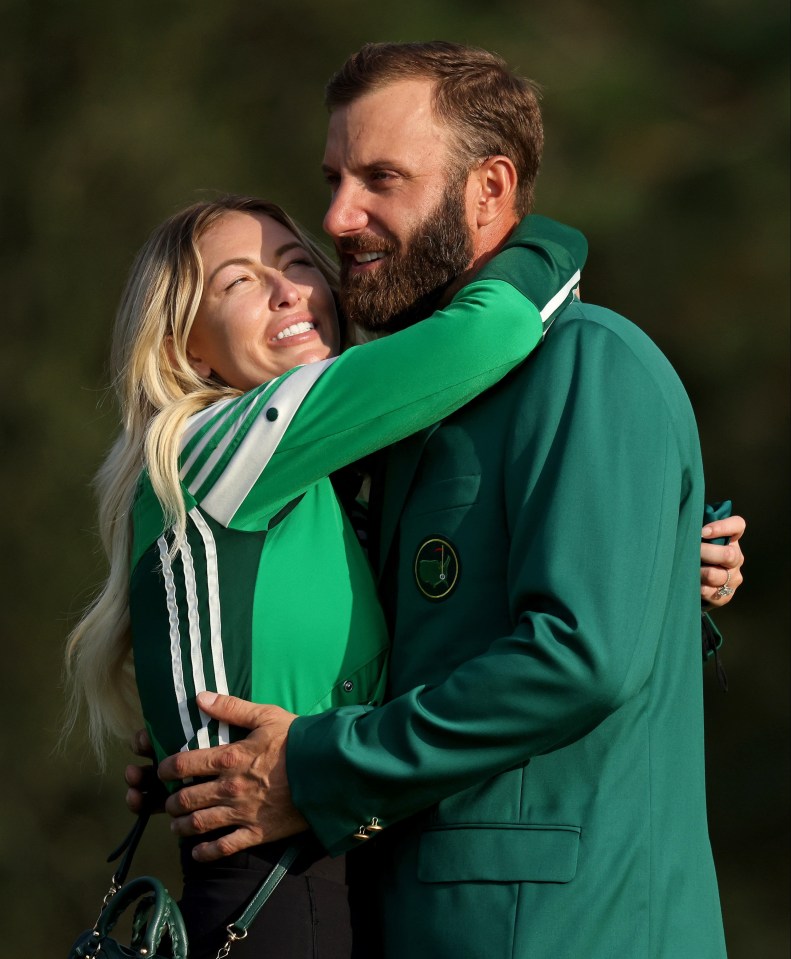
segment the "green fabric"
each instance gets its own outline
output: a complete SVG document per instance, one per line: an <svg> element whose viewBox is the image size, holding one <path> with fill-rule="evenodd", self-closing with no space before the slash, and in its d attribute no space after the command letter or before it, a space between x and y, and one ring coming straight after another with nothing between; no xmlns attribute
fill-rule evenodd
<svg viewBox="0 0 791 959"><path fill-rule="evenodd" d="M573 302L560 314L539 351L502 384L435 428L391 450L381 527L380 589L394 620L388 704L367 712L351 709L297 719L289 734L288 769L294 800L324 844L335 853L354 847L355 826L377 817L386 830L368 843L377 844L383 956L435 959L463 956L718 959L725 955L719 902L706 824L700 643L699 546L703 480L695 422L686 395L668 363L642 333L622 318L598 307ZM518 875L506 839L488 850L478 831L506 826L579 832L575 869L567 836L558 845L558 873L530 873L532 856L545 867L549 853L523 839L524 871ZM458 585L445 599L431 601L417 586L414 564L422 543L442 536L458 556ZM460 853L466 843L480 854L479 867ZM438 838L438 831L454 828L452 840ZM490 856L503 856L501 876Z"/></svg>
<svg viewBox="0 0 791 959"><path fill-rule="evenodd" d="M228 692L309 715L333 706L366 706L382 696L388 637L370 571L327 477L333 470L450 414L512 369L540 341L542 325L538 309L507 281L492 279L470 283L447 308L416 328L349 351L325 367L299 407L274 452L250 482L233 487L238 496L227 524L218 520L207 504L240 464L255 465L259 450L251 441L278 427L278 397L304 374L298 370L194 418L195 431L185 439L182 457L185 502L190 512L186 549L171 559L164 550L162 513L146 476L133 513L134 537L130 602L136 674L146 719L158 757L243 736L243 730L227 730L198 713L193 697L202 688L223 690L216 677L226 675ZM520 250L519 263L537 304L546 304L582 264L584 241L564 227L570 253L553 242L549 253L538 236Z"/></svg>
<svg viewBox="0 0 791 959"><path fill-rule="evenodd" d="M580 829L573 827L526 826L507 824L487 827L444 827L426 830L421 840L418 865L418 880L430 883L470 881L483 882L570 882L575 876L580 842Z"/></svg>

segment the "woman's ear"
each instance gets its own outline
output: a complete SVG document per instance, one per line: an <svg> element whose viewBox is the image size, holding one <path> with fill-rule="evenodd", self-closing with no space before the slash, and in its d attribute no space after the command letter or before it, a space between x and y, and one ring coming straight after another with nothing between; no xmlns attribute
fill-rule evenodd
<svg viewBox="0 0 791 959"><path fill-rule="evenodd" d="M187 348L186 353L187 360L192 369L203 379L209 379L212 374L211 366L200 357ZM175 369L178 365L176 353L172 334L168 334L165 338L165 349L171 366Z"/></svg>
<svg viewBox="0 0 791 959"><path fill-rule="evenodd" d="M473 173L474 189L474 213L478 227L487 226L502 215L513 211L518 178L514 163L506 156L498 155L487 158Z"/></svg>

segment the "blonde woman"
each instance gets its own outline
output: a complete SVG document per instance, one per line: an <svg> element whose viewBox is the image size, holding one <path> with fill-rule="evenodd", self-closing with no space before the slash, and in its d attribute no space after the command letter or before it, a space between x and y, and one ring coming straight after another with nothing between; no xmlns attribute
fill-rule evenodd
<svg viewBox="0 0 791 959"><path fill-rule="evenodd" d="M534 235L516 250L519 278L476 278L442 311L402 333L345 351L335 303L336 267L279 207L255 198L230 197L189 207L156 229L135 260L116 320L112 365L121 409L121 431L98 476L101 532L111 567L105 587L70 637L67 660L74 700L87 704L92 742L101 757L108 736L129 737L143 719L157 756L229 742L245 734L211 720L196 707L195 694L208 688L310 714L341 705L375 704L383 691L388 638L365 557L329 475L447 415L500 379L540 342L544 322L572 295L585 254L585 242L577 232L536 217ZM264 946L279 957L348 956L350 935L343 861L327 859L315 842L297 862L235 954L253 955ZM193 862L188 842L181 847L185 881L182 904L194 959L216 955L226 928L282 851L278 842L210 864Z"/></svg>

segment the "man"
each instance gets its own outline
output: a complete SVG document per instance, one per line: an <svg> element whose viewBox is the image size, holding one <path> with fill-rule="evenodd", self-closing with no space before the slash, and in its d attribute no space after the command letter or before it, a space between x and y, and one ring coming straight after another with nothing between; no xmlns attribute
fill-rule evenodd
<svg viewBox="0 0 791 959"><path fill-rule="evenodd" d="M392 450L380 488L381 513L374 559L393 638L388 703L296 718L279 709L203 694L204 711L253 730L243 743L171 757L159 767L163 779L217 775L213 781L185 788L167 800L175 831L187 836L231 825L237 829L195 850L206 859L312 827L330 853L366 844L376 856L378 942L369 954L399 957L723 957L722 924L705 817L700 659L700 599L695 586L703 495L697 435L687 397L665 359L633 325L606 310L573 301L562 310L536 354L502 384L438 426ZM344 308L353 319L376 315L385 331L416 321L505 245L529 210L543 141L535 91L490 54L443 43L369 46L349 60L327 89L331 113L324 169L334 195L324 224L341 254ZM735 542L727 554L706 546L704 557L735 568L707 572L704 596L739 584L740 553ZM703 537L741 534L741 520L709 525Z"/></svg>

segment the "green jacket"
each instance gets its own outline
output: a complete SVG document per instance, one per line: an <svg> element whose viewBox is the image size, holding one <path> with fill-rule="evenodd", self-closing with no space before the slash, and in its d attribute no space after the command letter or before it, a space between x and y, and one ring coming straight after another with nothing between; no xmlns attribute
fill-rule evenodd
<svg viewBox="0 0 791 959"><path fill-rule="evenodd" d="M357 827L376 817L385 830L364 844L377 863L381 953L393 959L511 959L718 959L725 954L719 901L706 824L698 567L703 481L696 427L688 399L670 365L648 338L621 316L577 301L563 309L539 350L504 381L464 409L390 451L379 546L380 588L393 631L388 702L378 709L350 708L296 720L289 735L288 771L295 802L330 851L349 849Z"/></svg>

